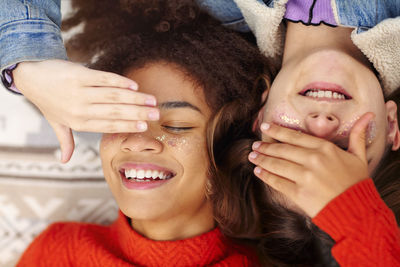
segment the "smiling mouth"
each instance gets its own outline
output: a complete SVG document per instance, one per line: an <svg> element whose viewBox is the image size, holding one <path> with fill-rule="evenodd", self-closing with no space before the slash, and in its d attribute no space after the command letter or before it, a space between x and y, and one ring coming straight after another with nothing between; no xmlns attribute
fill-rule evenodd
<svg viewBox="0 0 400 267"><path fill-rule="evenodd" d="M298 94L315 100L336 101L340 101L349 100L353 97L341 86L337 84L325 82L312 82L304 87Z"/></svg>
<svg viewBox="0 0 400 267"><path fill-rule="evenodd" d="M154 181L167 180L173 178L176 174L172 173L171 171L165 170L140 169L121 169L120 172L121 176L131 182L150 182Z"/></svg>
<svg viewBox="0 0 400 267"><path fill-rule="evenodd" d="M318 100L344 100L348 100L352 99L352 97L345 93L337 91L322 89L308 89L299 93L300 95L308 97L317 99Z"/></svg>

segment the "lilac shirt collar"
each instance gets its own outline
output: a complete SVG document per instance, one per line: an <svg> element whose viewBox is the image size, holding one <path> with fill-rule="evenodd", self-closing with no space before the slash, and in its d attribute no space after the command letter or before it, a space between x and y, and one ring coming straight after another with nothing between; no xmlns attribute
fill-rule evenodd
<svg viewBox="0 0 400 267"><path fill-rule="evenodd" d="M286 5L286 9L285 18L291 21L297 22L301 22L307 25L317 25L322 22L329 25L333 26L337 26L330 0L289 0Z"/></svg>

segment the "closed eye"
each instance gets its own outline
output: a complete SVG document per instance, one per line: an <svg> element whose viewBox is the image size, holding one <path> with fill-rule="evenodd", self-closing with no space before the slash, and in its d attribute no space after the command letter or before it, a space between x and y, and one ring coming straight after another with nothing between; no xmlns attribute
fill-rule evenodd
<svg viewBox="0 0 400 267"><path fill-rule="evenodd" d="M178 132L187 131L192 129L195 127L180 127L168 126L164 125L163 127L167 130L173 132Z"/></svg>

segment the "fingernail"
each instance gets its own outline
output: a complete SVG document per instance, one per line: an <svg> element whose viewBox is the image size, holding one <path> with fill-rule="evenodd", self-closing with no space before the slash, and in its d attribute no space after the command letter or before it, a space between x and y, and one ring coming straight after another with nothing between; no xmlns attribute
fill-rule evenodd
<svg viewBox="0 0 400 267"><path fill-rule="evenodd" d="M131 89L137 91L138 89L138 85L136 83L132 83L129 87Z"/></svg>
<svg viewBox="0 0 400 267"><path fill-rule="evenodd" d="M158 120L159 118L159 112L155 110L151 111L148 113L148 118L151 120Z"/></svg>
<svg viewBox="0 0 400 267"><path fill-rule="evenodd" d="M147 123L145 122L140 121L138 122L137 123L137 129L141 131L145 131L147 128Z"/></svg>
<svg viewBox="0 0 400 267"><path fill-rule="evenodd" d="M150 106L155 106L156 104L156 100L153 98L147 98L145 101L145 105Z"/></svg>
<svg viewBox="0 0 400 267"><path fill-rule="evenodd" d="M261 142L259 141L255 142L254 142L252 146L253 149L257 149L261 146Z"/></svg>
<svg viewBox="0 0 400 267"><path fill-rule="evenodd" d="M249 158L254 159L258 156L258 153L253 151L253 153L252 151L249 155Z"/></svg>
<svg viewBox="0 0 400 267"><path fill-rule="evenodd" d="M270 128L270 124L265 122L261 124L261 129L265 131L269 129Z"/></svg>
<svg viewBox="0 0 400 267"><path fill-rule="evenodd" d="M260 174L261 172L261 168L257 166L258 167L255 167L254 171L256 174Z"/></svg>

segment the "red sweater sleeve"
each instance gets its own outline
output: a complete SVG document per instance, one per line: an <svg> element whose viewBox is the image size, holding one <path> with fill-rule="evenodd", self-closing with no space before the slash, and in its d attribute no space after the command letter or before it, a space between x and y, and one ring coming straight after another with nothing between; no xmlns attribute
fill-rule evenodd
<svg viewBox="0 0 400 267"><path fill-rule="evenodd" d="M384 203L376 189L372 179L367 179L351 187L333 200L313 219L314 223L333 238L336 243L332 249L332 254L341 266L380 266L384 267L391 266L400 266L400 231L393 213Z"/></svg>

